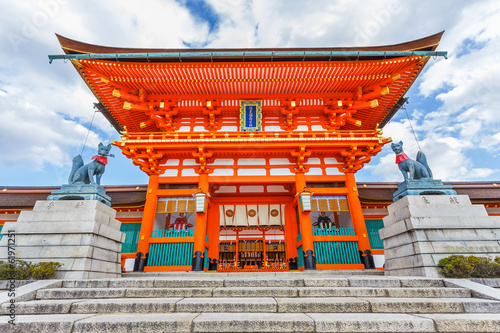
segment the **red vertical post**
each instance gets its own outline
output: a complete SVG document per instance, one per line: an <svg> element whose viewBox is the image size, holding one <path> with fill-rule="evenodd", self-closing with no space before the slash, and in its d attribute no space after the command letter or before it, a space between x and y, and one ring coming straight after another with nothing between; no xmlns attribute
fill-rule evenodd
<svg viewBox="0 0 500 333"><path fill-rule="evenodd" d="M209 239L209 248L208 253L209 259L213 260L215 259L218 263L219 257L219 253L218 248L219 242L220 218L219 205L213 204L215 205L211 206L209 215L211 216L211 220L206 222L209 222L207 226L207 232Z"/></svg>
<svg viewBox="0 0 500 333"><path fill-rule="evenodd" d="M354 173L350 172L345 174L346 178L347 198L348 202L353 226L358 237L358 246L362 262L367 269L375 268L371 252L371 248L366 227L361 205L358 195L358 192L356 183Z"/></svg>
<svg viewBox="0 0 500 333"><path fill-rule="evenodd" d="M149 252L150 242L151 237L155 219L157 203L158 197L157 199L158 181L158 175L150 175L149 180L146 198L146 202L144 208L139 239L137 249L137 254L141 253L139 257L139 262L137 270L142 271L145 265L145 260L144 256Z"/></svg>
<svg viewBox="0 0 500 333"><path fill-rule="evenodd" d="M289 264L291 263L296 265L289 266L289 269L297 269L298 267L296 266L297 262L295 259L298 256L297 251L296 240L298 235L296 215L292 203L287 203L285 207L285 228L286 250L286 259L288 259ZM294 261L290 262L291 258Z"/></svg>
<svg viewBox="0 0 500 333"><path fill-rule="evenodd" d="M150 175L149 181L143 215L141 225L140 235L138 243L137 252L141 252L144 254L149 252L149 240L151 236L154 224L155 217L156 213L157 200L158 180L158 175Z"/></svg>
<svg viewBox="0 0 500 333"><path fill-rule="evenodd" d="M316 262L315 258L313 237L312 226L310 216L310 212L305 212L301 211L299 204L298 211L299 209L300 227L302 242L302 247L304 254L304 269L309 270L316 270ZM304 172L296 172L296 190L297 194L301 193L306 187L305 176Z"/></svg>
<svg viewBox="0 0 500 333"><path fill-rule="evenodd" d="M195 271L204 271L204 260L206 232L207 231L208 203L207 208L205 212L196 214L196 220L194 238L194 242L192 270ZM199 189L208 196L207 197L206 200L208 200L209 186L208 177L208 173L199 173Z"/></svg>

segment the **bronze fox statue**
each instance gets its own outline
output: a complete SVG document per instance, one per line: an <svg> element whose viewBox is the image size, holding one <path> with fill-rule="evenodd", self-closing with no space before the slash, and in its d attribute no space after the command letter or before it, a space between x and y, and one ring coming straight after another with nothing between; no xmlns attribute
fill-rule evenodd
<svg viewBox="0 0 500 333"><path fill-rule="evenodd" d="M115 157L114 155L109 153L112 144L103 145L101 141L98 146L98 154L92 157L93 161L85 165L80 154L73 159L73 166L68 180L69 184L96 184L100 185L101 178L105 170L105 166L107 163L107 156ZM93 180L95 175L95 181Z"/></svg>
<svg viewBox="0 0 500 333"><path fill-rule="evenodd" d="M403 151L403 142L401 141L398 143L392 143L391 146L392 150L396 153L396 163L399 169L402 173L405 181L409 180L428 179L433 179L433 176L430 167L428 166L426 156L420 151L419 151L415 160L410 159Z"/></svg>

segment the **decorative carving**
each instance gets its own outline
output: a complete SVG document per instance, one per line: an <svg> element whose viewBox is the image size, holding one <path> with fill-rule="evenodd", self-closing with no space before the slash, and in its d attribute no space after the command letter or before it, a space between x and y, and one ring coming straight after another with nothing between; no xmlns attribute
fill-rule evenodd
<svg viewBox="0 0 500 333"><path fill-rule="evenodd" d="M81 155L76 156L73 160L73 165L68 181L69 184L96 184L100 185L100 181L103 174L105 170L105 166L107 163L107 157L109 156L114 157L114 155L109 153L111 148L111 144L104 146L101 141L98 146L98 154L92 157L93 161L89 163L84 165ZM95 181L93 180L95 175Z"/></svg>
<svg viewBox="0 0 500 333"><path fill-rule="evenodd" d="M196 251L192 261L192 271L203 271L204 269L204 258L202 255L201 251Z"/></svg>
<svg viewBox="0 0 500 333"><path fill-rule="evenodd" d="M396 163L399 169L402 173L404 177L404 181L398 185L398 190L393 193L393 200L394 202L408 195L456 195L456 191L453 190L451 185L444 185L441 180L435 180L429 167L425 156L422 152L418 152L416 160L412 160L404 153L402 140L398 143L393 143L391 146L396 155ZM423 197L424 201L428 199Z"/></svg>
<svg viewBox="0 0 500 333"><path fill-rule="evenodd" d="M142 252L138 252L137 254L136 252L136 258L135 258L133 271L136 272L144 272L144 267L148 265L147 264L149 253L147 253L143 258L143 254Z"/></svg>
<svg viewBox="0 0 500 333"><path fill-rule="evenodd" d="M213 172L214 171L209 169L207 164L209 160L213 155L213 153L208 152L204 150L204 147L198 147L198 151L197 152L193 152L192 154L196 161L199 165L199 169L194 171L199 174L203 173L207 173L209 174Z"/></svg>
<svg viewBox="0 0 500 333"><path fill-rule="evenodd" d="M399 169L402 173L405 181L409 180L418 179L433 179L433 176L430 167L428 166L426 157L423 152L419 151L415 160L410 159L403 151L403 142L401 141L398 143L392 143L391 146L396 155L396 163Z"/></svg>
<svg viewBox="0 0 500 333"><path fill-rule="evenodd" d="M363 264L365 269L374 269L376 268L374 262L373 256L370 250L366 249L368 250L363 251L365 252L359 251L361 261Z"/></svg>
<svg viewBox="0 0 500 333"><path fill-rule="evenodd" d="M105 170L108 156L114 157L114 155L110 154L111 144L104 146L101 141L98 147L98 155L93 156L93 161L85 165L80 154L73 159L73 166L68 179L68 184L62 185L61 189L52 191L50 196L48 196L47 200L97 200L111 207L111 198L106 193L105 189L100 184L101 178ZM80 207L78 203L76 208Z"/></svg>
<svg viewBox="0 0 500 333"><path fill-rule="evenodd" d="M342 172L356 172L362 168L364 164L369 162L374 155L381 151L382 147L377 145L373 146L365 147L361 148L355 145L353 145L348 148L340 149L340 157L344 162L344 164Z"/></svg>
<svg viewBox="0 0 500 333"><path fill-rule="evenodd" d="M140 149L129 148L123 150L123 154L128 157L132 159L134 165L139 166L141 170L150 175L158 175L164 172L159 166L160 162L163 158L163 154L155 152L154 148Z"/></svg>
<svg viewBox="0 0 500 333"><path fill-rule="evenodd" d="M207 116L208 117L205 128L209 131L213 132L218 130L221 128L221 124L219 122L219 117L217 117L221 114L221 110L218 109L221 103L221 100L208 100L204 103L206 104L206 109L203 109L203 114Z"/></svg>
<svg viewBox="0 0 500 333"><path fill-rule="evenodd" d="M293 172L297 173L298 172L308 172L309 168L304 165L307 161L310 156L311 156L311 152L307 152L305 147L307 146L303 145L299 147L299 151L292 151L291 154L297 166L293 169Z"/></svg>
<svg viewBox="0 0 500 333"><path fill-rule="evenodd" d="M305 254L304 252L304 269L307 270L316 270L316 259L313 250L307 250Z"/></svg>
<svg viewBox="0 0 500 333"><path fill-rule="evenodd" d="M284 121L280 122L280 126L283 130L288 131L292 131L296 129L297 127L297 122L295 118L293 117L295 116L299 113L299 109L297 108L296 107L296 102L295 100L289 101L291 100L285 100L281 102L282 107L281 105L280 111L283 116L283 120Z"/></svg>

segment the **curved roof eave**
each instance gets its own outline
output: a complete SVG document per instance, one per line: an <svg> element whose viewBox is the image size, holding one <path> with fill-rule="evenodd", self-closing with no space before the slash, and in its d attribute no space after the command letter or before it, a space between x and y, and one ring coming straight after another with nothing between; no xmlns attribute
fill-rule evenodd
<svg viewBox="0 0 500 333"><path fill-rule="evenodd" d="M228 51L241 52L278 51L435 51L440 41L444 31L442 31L433 35L407 42L397 44L380 46L347 47L317 48L253 48L209 49L192 49L188 48L180 49L137 48L113 47L104 46L86 43L78 41L56 34L62 48L66 54L94 54L117 53L166 53L170 52L174 53L183 52L213 52Z"/></svg>

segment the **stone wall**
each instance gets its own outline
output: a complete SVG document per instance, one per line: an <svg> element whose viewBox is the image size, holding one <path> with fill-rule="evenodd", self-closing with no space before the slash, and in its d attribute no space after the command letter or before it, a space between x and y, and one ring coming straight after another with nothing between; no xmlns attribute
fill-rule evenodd
<svg viewBox="0 0 500 333"><path fill-rule="evenodd" d="M116 211L108 206L96 200L68 200L66 201L37 201L33 211L22 211L17 222L6 223L1 231L4 235L0 243L0 260L7 260L7 239L15 239L15 244L11 244L15 251L15 258L32 262L51 261L58 261L64 265L57 273L56 278L61 279L102 278L121 277L121 245L124 241L126 235L120 231L121 223L115 219ZM15 236L8 237L9 232Z"/></svg>
<svg viewBox="0 0 500 333"><path fill-rule="evenodd" d="M471 255L493 257L500 255L500 217L488 215L483 205L472 205L468 195L422 195L420 196L407 196L390 205L388 209L388 215L384 219L384 228L379 231L385 250L385 275L402 275L436 277L440 276L438 264L439 260L454 254L467 256Z"/></svg>

